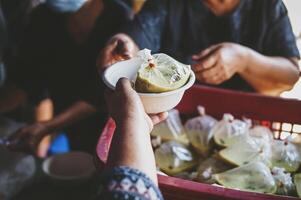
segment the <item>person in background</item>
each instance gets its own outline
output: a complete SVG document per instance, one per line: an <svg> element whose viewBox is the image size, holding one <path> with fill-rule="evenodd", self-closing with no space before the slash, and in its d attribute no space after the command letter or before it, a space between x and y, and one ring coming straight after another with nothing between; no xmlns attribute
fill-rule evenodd
<svg viewBox="0 0 301 200"><path fill-rule="evenodd" d="M0 114L2 115L12 111L19 107L23 105L26 100L27 96L25 92L19 89L14 81L13 76L15 70L15 63L16 59L25 29L28 22L29 13L38 5L41 3L41 0L2 0L0 3Z"/></svg>
<svg viewBox="0 0 301 200"><path fill-rule="evenodd" d="M113 138L109 152L108 160L106 165L106 169L103 173L102 182L102 189L100 190L99 199L110 200L138 199L145 200L164 200L158 188L158 184L156 168L154 155L151 144L150 133L154 125L167 118L167 113L162 113L152 116L148 116L145 112L139 96L133 89L129 80L124 78L118 81L115 91L106 91L106 100L110 114L116 122L116 131Z"/></svg>
<svg viewBox="0 0 301 200"><path fill-rule="evenodd" d="M131 9L126 0L71 0L67 1L59 0L47 0L44 5L40 6L32 13L18 61L18 75L17 79L24 90L29 94L29 98L42 107L46 104L49 98L52 100L54 109L54 117L49 119L32 123L16 132L10 139L13 141L23 141L9 147L13 150L22 151L36 152L37 147L43 138L47 135L52 134L63 129L67 133L72 150L79 150L94 153L97 139L107 116L104 106L104 99L102 98L100 82L95 64L99 51L106 43L108 39L118 31L121 25L127 20L129 20Z"/></svg>
<svg viewBox="0 0 301 200"><path fill-rule="evenodd" d="M165 53L184 63L191 64L199 83L209 85L236 90L254 92L270 95L278 95L284 91L290 90L299 78L298 60L300 57L285 5L281 0L226 0L222 1L212 0L148 0L141 11L136 17L134 21L128 24L119 36L114 36L109 46L120 37L127 38L126 44L135 45L140 49L146 48L151 49L154 53L159 52ZM107 60L114 60L114 56L108 56ZM130 52L133 56L136 51Z"/></svg>

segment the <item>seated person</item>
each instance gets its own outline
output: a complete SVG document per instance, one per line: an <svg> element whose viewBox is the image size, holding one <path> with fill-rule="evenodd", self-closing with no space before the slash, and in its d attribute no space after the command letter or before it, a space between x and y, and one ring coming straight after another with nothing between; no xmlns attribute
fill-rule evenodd
<svg viewBox="0 0 301 200"><path fill-rule="evenodd" d="M271 95L278 95L282 92L291 89L299 78L298 61L300 57L285 6L281 0L226 0L222 1L210 0L148 0L133 22L124 28L122 37L127 37L128 44L135 42L140 49L147 48L155 52L160 52L168 54L184 63L191 64L199 83L211 85L236 90L254 92ZM119 39L115 35L115 40ZM108 56L107 60L112 59Z"/></svg>
<svg viewBox="0 0 301 200"><path fill-rule="evenodd" d="M150 135L153 125L158 123L167 117L167 113L161 113L157 115L149 116L145 113L142 103L137 93L132 89L130 81L126 79L120 79L117 84L115 92L107 91L106 98L110 114L114 119L116 123L116 131L113 137L106 167L107 168L103 174L102 182L103 186L98 199L109 200L140 199L145 200L162 200L163 198L157 186L158 186L156 167L154 155L151 144ZM123 102L119 100L123 98Z"/></svg>
<svg viewBox="0 0 301 200"><path fill-rule="evenodd" d="M19 130L11 139L26 141L20 146L12 146L11 149L35 152L38 145L42 139L47 135L63 129L67 134L70 140L71 149L86 151L92 153L94 152L98 136L107 117L104 108L104 101L101 95L99 84L100 80L95 65L95 61L99 50L112 35L116 33L121 24L128 19L128 14L131 10L129 6L122 0L110 1L112 0L93 0L89 1L83 0L68 1L56 0L47 0L46 4L42 5L34 10L31 16L30 20L18 60L18 75L17 79L20 86L29 94L29 98L37 104L50 97L54 105L54 118L44 121L35 122Z"/></svg>

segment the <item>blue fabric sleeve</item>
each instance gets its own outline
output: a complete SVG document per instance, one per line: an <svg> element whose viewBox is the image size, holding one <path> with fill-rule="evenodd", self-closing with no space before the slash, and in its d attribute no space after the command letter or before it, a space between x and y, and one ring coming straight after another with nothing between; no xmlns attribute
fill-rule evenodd
<svg viewBox="0 0 301 200"><path fill-rule="evenodd" d="M99 199L107 200L163 200L162 194L156 185L143 173L138 170L123 166L119 167L116 167L106 172L102 178L102 187L100 192Z"/></svg>

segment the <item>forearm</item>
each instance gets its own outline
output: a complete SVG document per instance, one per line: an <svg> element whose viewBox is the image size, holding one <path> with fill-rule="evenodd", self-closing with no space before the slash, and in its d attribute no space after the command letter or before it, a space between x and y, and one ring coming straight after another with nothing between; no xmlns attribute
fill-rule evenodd
<svg viewBox="0 0 301 200"><path fill-rule="evenodd" d="M143 130L143 128L139 128L139 123L134 127L129 124L133 123L124 121L122 124L117 124L117 129L114 135L109 154L109 159L107 165L108 168L119 166L127 166L132 168L137 169L144 173L157 185L157 178L156 171L155 160L150 140L150 134L146 132L140 131L138 130Z"/></svg>
<svg viewBox="0 0 301 200"><path fill-rule="evenodd" d="M270 57L262 55L250 49L246 49L246 58L247 60L245 68L239 73L243 78L259 92L264 94L273 95L279 95L282 91L290 90L297 81L299 76L298 64L292 60L282 57Z"/></svg>
<svg viewBox="0 0 301 200"><path fill-rule="evenodd" d="M52 119L48 121L44 122L44 123L50 131L56 131L65 127L76 122L89 116L96 112L96 108L84 101L79 101L75 103L71 106L71 107L59 114Z"/></svg>

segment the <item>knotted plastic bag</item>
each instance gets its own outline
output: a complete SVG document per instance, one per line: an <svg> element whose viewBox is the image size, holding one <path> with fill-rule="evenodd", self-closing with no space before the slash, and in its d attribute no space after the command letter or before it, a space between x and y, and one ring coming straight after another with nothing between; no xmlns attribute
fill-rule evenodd
<svg viewBox="0 0 301 200"><path fill-rule="evenodd" d="M256 161L260 161L264 163L268 166L271 166L271 153L272 148L271 147L271 143L263 138L258 138L250 136L249 136L224 149L219 152L220 157L221 157L228 162L235 165L240 166Z"/></svg>
<svg viewBox="0 0 301 200"><path fill-rule="evenodd" d="M277 187L277 191L276 193L280 195L290 195L294 194L295 190L295 186L294 184L290 173L286 173L284 168L282 168L274 167L272 170L272 174L276 183Z"/></svg>
<svg viewBox="0 0 301 200"><path fill-rule="evenodd" d="M219 184L228 188L237 189L248 191L258 192L263 193L270 193L272 194L276 192L277 188L276 183L269 169L266 165L261 162L254 162L243 166L235 168L225 172L213 175L215 179Z"/></svg>
<svg viewBox="0 0 301 200"><path fill-rule="evenodd" d="M248 134L249 129L251 125L249 122L247 122L240 120L234 119L234 117L230 114L224 114L223 119L217 123L216 123L214 127L212 128L211 133L214 137L214 139L215 143L221 146L226 147L230 146L234 144L238 141L247 136Z"/></svg>
<svg viewBox="0 0 301 200"><path fill-rule="evenodd" d="M163 141L170 140L175 140L185 144L188 144L188 140L182 123L180 117L179 111L175 109L174 109L168 112L168 118L164 121L154 126L154 128L152 132L151 133L152 136L157 137L159 136Z"/></svg>
<svg viewBox="0 0 301 200"><path fill-rule="evenodd" d="M295 183L297 193L300 198L301 196L301 173L297 173L299 174L295 174L294 177L294 185Z"/></svg>
<svg viewBox="0 0 301 200"><path fill-rule="evenodd" d="M272 165L275 167L279 167L283 168L288 172L296 172L300 166L301 162L301 156L298 147L294 144L288 141L273 140L272 145Z"/></svg>
<svg viewBox="0 0 301 200"><path fill-rule="evenodd" d="M207 156L212 146L212 140L213 136L211 132L212 127L216 124L217 120L210 116L205 114L205 108L201 106L198 106L198 109L200 116L191 119L186 122L184 128L185 126L186 133L190 142L197 152L204 156Z"/></svg>
<svg viewBox="0 0 301 200"><path fill-rule="evenodd" d="M151 55L151 51L147 49L138 52L138 57L140 57L143 62L138 72L136 81L135 86L136 91L144 93L157 93L166 92L170 91L175 90L185 85L189 78L191 73L191 69L189 65L182 64L171 57L163 53Z"/></svg>
<svg viewBox="0 0 301 200"><path fill-rule="evenodd" d="M186 146L182 144L175 141L168 141L170 142L163 143L160 147L155 150L155 154L156 162L157 166L164 172L170 175L174 175L185 171L190 169L196 165L197 163L197 159L191 150Z"/></svg>
<svg viewBox="0 0 301 200"><path fill-rule="evenodd" d="M202 162L201 163L198 167L197 173L198 171L197 179L196 179L197 181L202 183L213 184L215 181L212 176L215 174L223 172L228 170L232 168L231 166L223 162L219 159L217 158L218 156L216 155L211 156L213 157L208 158Z"/></svg>
<svg viewBox="0 0 301 200"><path fill-rule="evenodd" d="M273 138L273 134L272 132L269 128L262 126L255 126L250 129L249 134L250 136L266 140L268 142L272 142L274 137Z"/></svg>

